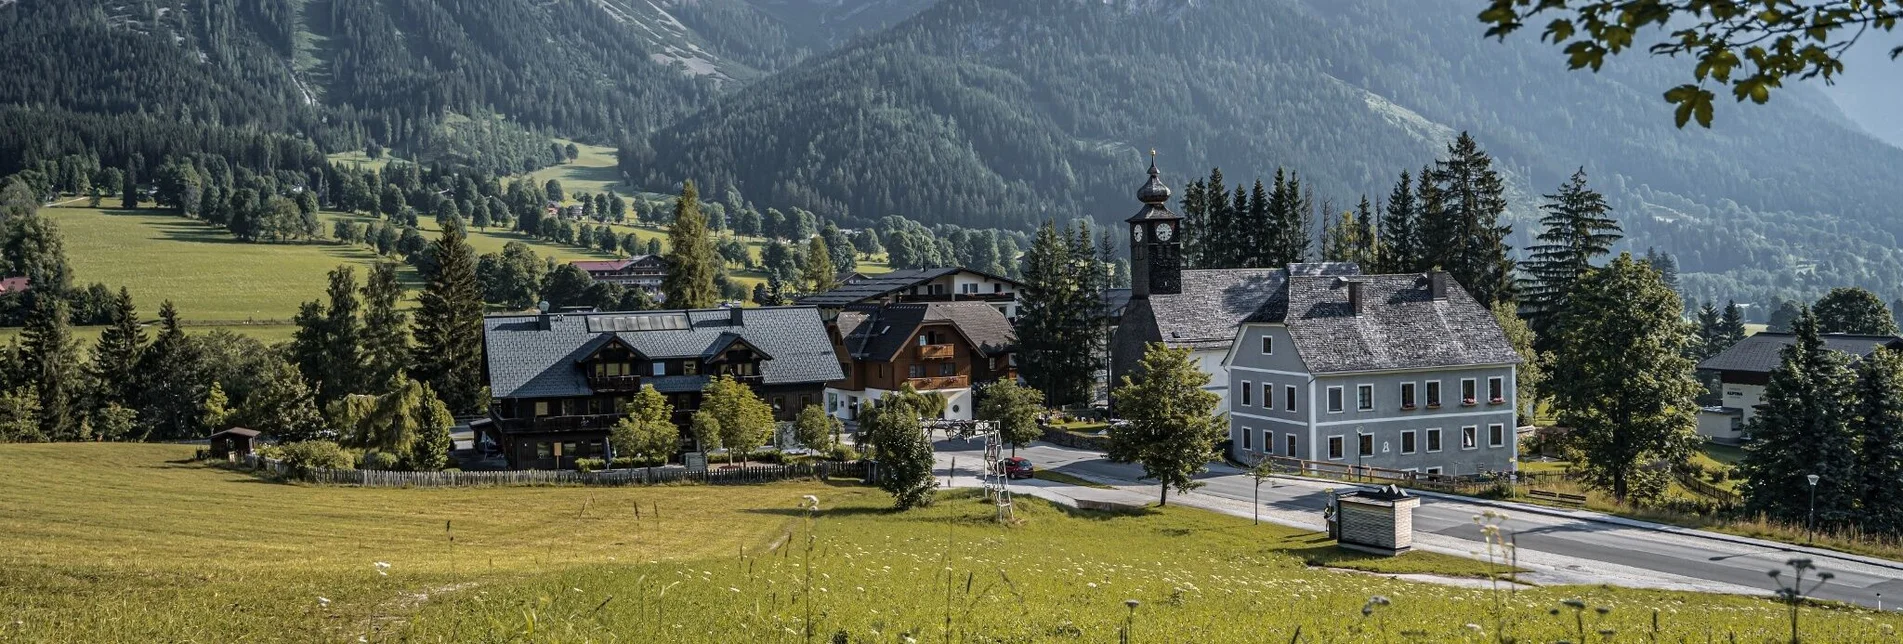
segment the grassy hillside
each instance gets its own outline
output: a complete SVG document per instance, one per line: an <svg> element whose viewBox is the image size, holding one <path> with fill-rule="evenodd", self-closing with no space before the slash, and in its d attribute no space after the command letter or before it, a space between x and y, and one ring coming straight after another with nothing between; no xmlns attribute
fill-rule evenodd
<svg viewBox="0 0 1903 644"><path fill-rule="evenodd" d="M1306 641L1469 641L1500 627L1489 607L1500 606L1513 634L1531 642L1572 638L1572 615L1547 616L1565 598L1609 609L1602 618L1587 610L1585 627L1643 641L1658 609L1658 641L1770 641L1789 626L1783 609L1767 600L1591 587L1536 588L1509 595L1320 570L1313 563L1403 571L1484 572L1485 564L1420 553L1391 560L1341 554L1319 535L1176 507L1131 517L1067 512L1033 499L1019 502L1015 526L994 524L989 506L964 493L947 494L931 509L892 514L887 497L872 488L796 483L754 487L367 489L269 484L238 473L181 462L192 448L163 444L0 445L0 487L0 637L30 641L804 641L801 624L810 617L819 640L843 631L851 641L1113 641L1128 615L1136 641L1287 641L1299 625ZM1806 633L1827 641L1878 641L1903 617L1819 606L1805 609ZM810 493L824 508L810 518L796 507ZM1392 602L1363 618L1362 607L1376 594ZM1133 616L1124 600L1141 602Z"/></svg>

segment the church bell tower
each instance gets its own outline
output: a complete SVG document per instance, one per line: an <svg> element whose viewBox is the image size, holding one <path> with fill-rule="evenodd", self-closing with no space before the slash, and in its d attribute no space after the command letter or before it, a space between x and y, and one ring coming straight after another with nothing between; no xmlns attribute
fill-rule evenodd
<svg viewBox="0 0 1903 644"><path fill-rule="evenodd" d="M1131 253L1132 299L1146 299L1151 294L1172 295L1181 293L1182 251L1182 217L1172 212L1167 205L1172 192L1160 179L1153 149L1147 182L1137 190L1137 198L1143 205L1138 213L1126 220L1129 229Z"/></svg>

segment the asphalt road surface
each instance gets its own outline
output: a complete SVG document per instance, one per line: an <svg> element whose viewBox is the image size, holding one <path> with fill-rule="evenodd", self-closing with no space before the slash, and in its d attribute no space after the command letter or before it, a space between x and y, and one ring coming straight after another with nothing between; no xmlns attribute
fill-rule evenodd
<svg viewBox="0 0 1903 644"><path fill-rule="evenodd" d="M1836 576L1809 596L1887 608L1903 601L1903 564L1869 558L1794 551L1779 545L1685 529L1658 530L1598 520L1603 514L1563 511L1557 516L1507 508L1507 528L1514 536L1522 562L1541 561L1558 583L1601 583L1745 593L1769 593L1776 587L1767 571L1784 568L1792 558L1810 558L1820 569ZM1492 506L1449 499L1425 498L1413 517L1417 542L1442 543L1442 551L1482 552L1487 548L1473 518ZM1139 481L1141 467L1108 461L1102 453L1038 443L1017 451L1042 470L1053 470L1123 487L1140 487L1155 495L1154 483ZM1265 521L1280 518L1279 523L1319 522L1328 487L1340 485L1280 479L1259 489ZM1206 485L1191 497L1212 497L1246 509L1256 491L1253 479L1235 468L1216 466L1198 479ZM937 442L942 477L953 457L957 458L957 478L978 477L983 451L979 441L949 440Z"/></svg>

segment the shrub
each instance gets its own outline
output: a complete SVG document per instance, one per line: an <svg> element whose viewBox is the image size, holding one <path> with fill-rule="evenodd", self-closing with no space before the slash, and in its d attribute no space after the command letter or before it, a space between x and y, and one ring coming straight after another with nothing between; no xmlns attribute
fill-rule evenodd
<svg viewBox="0 0 1903 644"><path fill-rule="evenodd" d="M334 442L318 440L293 443L282 446L280 450L283 462L295 472L304 473L317 469L351 469L353 457Z"/></svg>
<svg viewBox="0 0 1903 644"><path fill-rule="evenodd" d="M828 455L829 458L834 461L855 461L862 458L860 452L849 445L840 444L833 446Z"/></svg>
<svg viewBox="0 0 1903 644"><path fill-rule="evenodd" d="M372 470L396 470L400 461L399 457L394 454L386 452L371 450L364 453L360 459L359 469Z"/></svg>
<svg viewBox="0 0 1903 644"><path fill-rule="evenodd" d="M784 463L785 459L784 453L775 449L763 449L750 452L746 458L746 460L769 464L779 464Z"/></svg>
<svg viewBox="0 0 1903 644"><path fill-rule="evenodd" d="M616 469L625 469L629 468L640 467L636 458L622 456L624 457L615 457L612 461L612 467Z"/></svg>
<svg viewBox="0 0 1903 644"><path fill-rule="evenodd" d="M597 458L582 458L575 461L577 469L582 472L592 472L601 470L605 468L606 463L603 459Z"/></svg>

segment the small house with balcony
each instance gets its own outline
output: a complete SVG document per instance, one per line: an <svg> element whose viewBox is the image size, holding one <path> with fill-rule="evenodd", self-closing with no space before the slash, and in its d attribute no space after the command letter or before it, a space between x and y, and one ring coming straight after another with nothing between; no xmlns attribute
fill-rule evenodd
<svg viewBox="0 0 1903 644"><path fill-rule="evenodd" d="M797 303L836 311L859 305L938 302L981 302L989 304L1008 320L1015 320L1018 314L1018 294L1023 284L1010 278L961 267L942 267L938 268L900 270L870 275L850 271L840 275L840 286L830 291L802 297Z"/></svg>
<svg viewBox="0 0 1903 644"><path fill-rule="evenodd" d="M611 260L579 260L570 263L588 274L594 281L614 284L627 288L641 288L650 292L658 292L668 270L667 262L663 257L652 255L642 255L625 259Z"/></svg>
<svg viewBox="0 0 1903 644"><path fill-rule="evenodd" d="M700 405L702 391L712 379L725 375L749 384L773 409L777 420L793 420L805 406L819 404L826 384L844 377L834 347L816 309L807 306L669 311L503 315L484 318L486 375L492 397L491 418L478 429L499 448L512 469L563 469L573 467L575 459L608 457L606 439L633 395L647 385L666 395L674 409L674 421L683 428Z"/></svg>
<svg viewBox="0 0 1903 644"><path fill-rule="evenodd" d="M916 390L938 392L948 399L944 418L967 421L974 417L973 387L999 380L1016 378L1014 333L1011 322L986 302L927 302L856 306L836 314L833 331L843 377L826 385L826 404L830 413L844 420L855 420L861 407L909 384Z"/></svg>
<svg viewBox="0 0 1903 644"><path fill-rule="evenodd" d="M1698 433L1708 439L1723 442L1738 442L1745 439L1750 422L1756 415L1772 372L1782 363L1782 351L1796 342L1796 335L1789 333L1761 332L1744 338L1726 350L1697 364L1700 371L1716 375L1722 396L1721 404L1700 409ZM1825 334L1821 338L1826 349L1837 352L1854 361L1867 357L1878 349L1903 350L1903 338L1891 335Z"/></svg>

